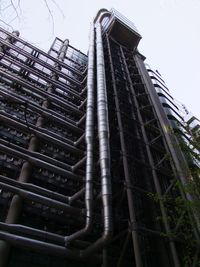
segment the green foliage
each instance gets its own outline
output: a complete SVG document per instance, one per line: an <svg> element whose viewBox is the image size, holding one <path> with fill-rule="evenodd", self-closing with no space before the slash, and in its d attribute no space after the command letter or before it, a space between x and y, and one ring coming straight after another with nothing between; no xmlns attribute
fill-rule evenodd
<svg viewBox="0 0 200 267"><path fill-rule="evenodd" d="M183 267L187 267L192 266L195 256L196 249L199 245L196 240L193 229L195 224L194 219L194 212L200 219L200 199L197 197L195 198L199 192L199 188L197 188L196 183L193 181L188 182L187 184L183 185L178 181L172 181L173 185L170 194L161 195L157 193L148 193L148 197L156 204L162 203L167 211L167 220L171 228L171 232L167 233L163 231L161 232L160 236L166 239L173 240L182 244L182 248L184 251L182 261ZM157 223L163 224L163 217L159 214L155 219ZM195 197L193 198L195 199L189 200L183 196L189 194ZM195 267L200 266L200 256L196 256L198 257L196 262ZM180 194L181 191L184 194Z"/></svg>

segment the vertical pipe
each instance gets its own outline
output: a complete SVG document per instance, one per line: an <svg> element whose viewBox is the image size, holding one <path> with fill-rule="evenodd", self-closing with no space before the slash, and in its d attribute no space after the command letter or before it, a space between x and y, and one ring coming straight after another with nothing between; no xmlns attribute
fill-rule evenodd
<svg viewBox="0 0 200 267"><path fill-rule="evenodd" d="M102 37L102 33L101 26L100 22L96 22L96 40L97 62L97 107L98 127L99 147L100 159L101 181L101 185L103 208L103 215L104 231L102 237L100 238L94 243L81 253L82 258L87 257L96 251L100 249L106 245L110 240L112 236L113 229L112 222L112 212L111 208L112 204L111 179L110 168L110 158L109 135L108 110L107 109L107 97L106 90L105 73L104 58Z"/></svg>
<svg viewBox="0 0 200 267"><path fill-rule="evenodd" d="M94 72L95 68L94 64L95 58L95 43L94 45L95 39L94 26L92 23L90 33L90 40L88 58L88 62L87 93L87 97L86 120L86 129L85 133L86 147L86 171L85 194L86 217L86 220L84 228L70 235L65 237L65 244L68 245L72 241L78 238L80 238L87 234L91 230L92 220L92 216L93 186L93 152L94 120L94 114L95 110L94 103Z"/></svg>

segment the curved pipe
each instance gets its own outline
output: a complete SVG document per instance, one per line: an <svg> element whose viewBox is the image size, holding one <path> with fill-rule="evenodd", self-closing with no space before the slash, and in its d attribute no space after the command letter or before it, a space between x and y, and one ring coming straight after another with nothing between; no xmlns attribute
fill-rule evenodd
<svg viewBox="0 0 200 267"><path fill-rule="evenodd" d="M83 262L83 260L80 256L80 251L73 251L63 246L54 244L25 237L20 236L6 232L0 231L0 239L4 240L5 241L18 248L21 247L27 249L32 250L49 255L55 255L55 256L74 260L78 262L79 261ZM99 265L102 261L102 257L98 255L91 255L91 257L88 263L88 259L86 265L89 266L99 266ZM0 262L1 267L2 266L2 262Z"/></svg>
<svg viewBox="0 0 200 267"><path fill-rule="evenodd" d="M88 247L86 250L82 251L81 256L83 258L87 257L96 251L104 247L111 239L113 231L112 220L112 212L111 208L112 204L111 180L110 167L110 158L109 135L108 110L107 109L107 99L106 88L105 73L104 58L102 36L101 21L105 14L102 14L99 18L99 22L96 23L96 40L97 62L97 102L98 124L99 148L100 158L101 180L101 185L103 208L103 217L104 231L102 237L98 239L95 243Z"/></svg>
<svg viewBox="0 0 200 267"><path fill-rule="evenodd" d="M92 223L92 216L93 186L93 147L94 125L94 76L95 46L94 41L95 41L94 25L91 25L90 36L90 41L88 57L88 64L87 87L87 97L86 120L86 130L85 134L86 148L86 171L85 194L86 217L85 227L77 232L74 233L69 236L65 237L65 242L66 246L72 241L85 235L90 232Z"/></svg>
<svg viewBox="0 0 200 267"><path fill-rule="evenodd" d="M99 10L96 15L94 19L94 23L98 22L96 21L99 20L102 15L102 13L105 14L105 13L109 13L110 14L108 10L104 8L103 8Z"/></svg>
<svg viewBox="0 0 200 267"><path fill-rule="evenodd" d="M101 22L104 17L110 15L108 11L103 9L96 15L95 22L98 18L99 20L96 27L97 33L96 41L97 61L97 101L98 123L99 146L100 156L101 182L102 195L104 224L104 231L102 237L86 249L81 252L81 257L83 258L87 257L107 244L110 240L113 232L112 225L111 198L112 197L111 188L110 161L109 134L109 129L107 105L106 85L103 48L101 26ZM94 106L93 86L94 54L94 31L92 28L89 54L88 77L88 97L87 106L86 129L87 156L86 171L86 195L85 199L86 203L86 223L85 228L65 238L66 246L71 241L86 234L90 231L92 220L91 216L92 214L92 179L93 157L93 130L94 124L93 120ZM106 11L106 13L101 14L101 13Z"/></svg>
<svg viewBox="0 0 200 267"><path fill-rule="evenodd" d="M102 237L98 239L95 243L91 245L83 251L80 251L79 257L82 259L87 257L103 247L109 242L112 236L113 229L112 226L111 197L112 198L111 186L110 163L109 133L108 115L107 106L107 97L106 92L105 73L104 60L101 27L100 23L104 17L110 15L107 11L100 16L99 16L102 11L98 14L99 20L96 27L97 31L96 50L97 48L97 86L98 90L97 95L98 123L99 146L100 156L101 182L102 195L103 209L104 231ZM88 111L88 133L86 130L87 154L87 169L86 192L85 200L86 202L86 216L89 220L90 224L86 219L86 228L83 229L83 234L81 231L81 235L87 233L90 228L91 223L92 201L92 180L93 154L93 142L90 141L93 139L93 128L92 121L94 109L89 104L87 105ZM7 234L1 239L7 239L9 235L11 244L15 240L21 239L20 243L26 246L29 244L29 240L17 236L17 239L9 234L5 233ZM34 247L38 250L40 241L31 240L31 245L32 247L34 242L38 244ZM40 248L44 250L48 243L44 243ZM78 231L75 238L79 237Z"/></svg>
<svg viewBox="0 0 200 267"><path fill-rule="evenodd" d="M26 226L17 224L8 224L0 222L0 230L11 233L11 234L20 235L28 235L32 236L29 238L38 238L42 241L49 242L53 244L60 245L64 246L64 237L58 234L53 233L45 231L46 230L41 230ZM89 242L77 240L77 241L74 242L74 246L75 245L81 249L86 247L90 244Z"/></svg>

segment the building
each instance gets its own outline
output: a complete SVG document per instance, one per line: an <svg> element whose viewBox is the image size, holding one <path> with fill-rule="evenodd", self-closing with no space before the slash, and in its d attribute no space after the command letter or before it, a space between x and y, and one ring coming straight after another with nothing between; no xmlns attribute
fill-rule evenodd
<svg viewBox="0 0 200 267"><path fill-rule="evenodd" d="M199 137L200 121L193 115L188 111L185 105L181 103L177 100L173 98L163 79L158 71L153 72L149 65L146 64L146 68L153 83L158 96L168 120L175 135L178 140L178 144L183 153L190 171L194 168L199 174L200 160L199 155L200 151L199 142Z"/></svg>
<svg viewBox="0 0 200 267"><path fill-rule="evenodd" d="M59 267L65 266L154 267L160 266L167 267L197 266L199 262L199 218L195 207L191 205L194 196L183 188L188 181L193 181L187 162L172 128L174 116L179 120L180 115L175 109L167 89L154 85L151 75L157 77L158 83L162 82L157 74L152 75L144 63L145 58L137 49L141 37L134 25L113 8L110 12L102 8L98 13L91 28L88 55L82 53L72 46L67 39L63 41L56 38L48 53L44 52L19 38L19 32L9 33L0 29L0 99L1 103L0 118L0 162L1 166L0 181L0 267L24 266ZM168 106L168 99L177 115L173 115Z"/></svg>

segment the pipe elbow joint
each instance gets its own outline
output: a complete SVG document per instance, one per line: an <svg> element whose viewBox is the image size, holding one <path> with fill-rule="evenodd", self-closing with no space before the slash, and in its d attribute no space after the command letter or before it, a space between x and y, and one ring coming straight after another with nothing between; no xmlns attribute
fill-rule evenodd
<svg viewBox="0 0 200 267"><path fill-rule="evenodd" d="M89 223L84 227L86 228L84 228L78 232L76 232L76 233L69 236L65 236L64 239L64 241L65 247L71 246L70 245L73 241L79 239L77 238L81 238L90 232L92 228L92 224L91 222Z"/></svg>

